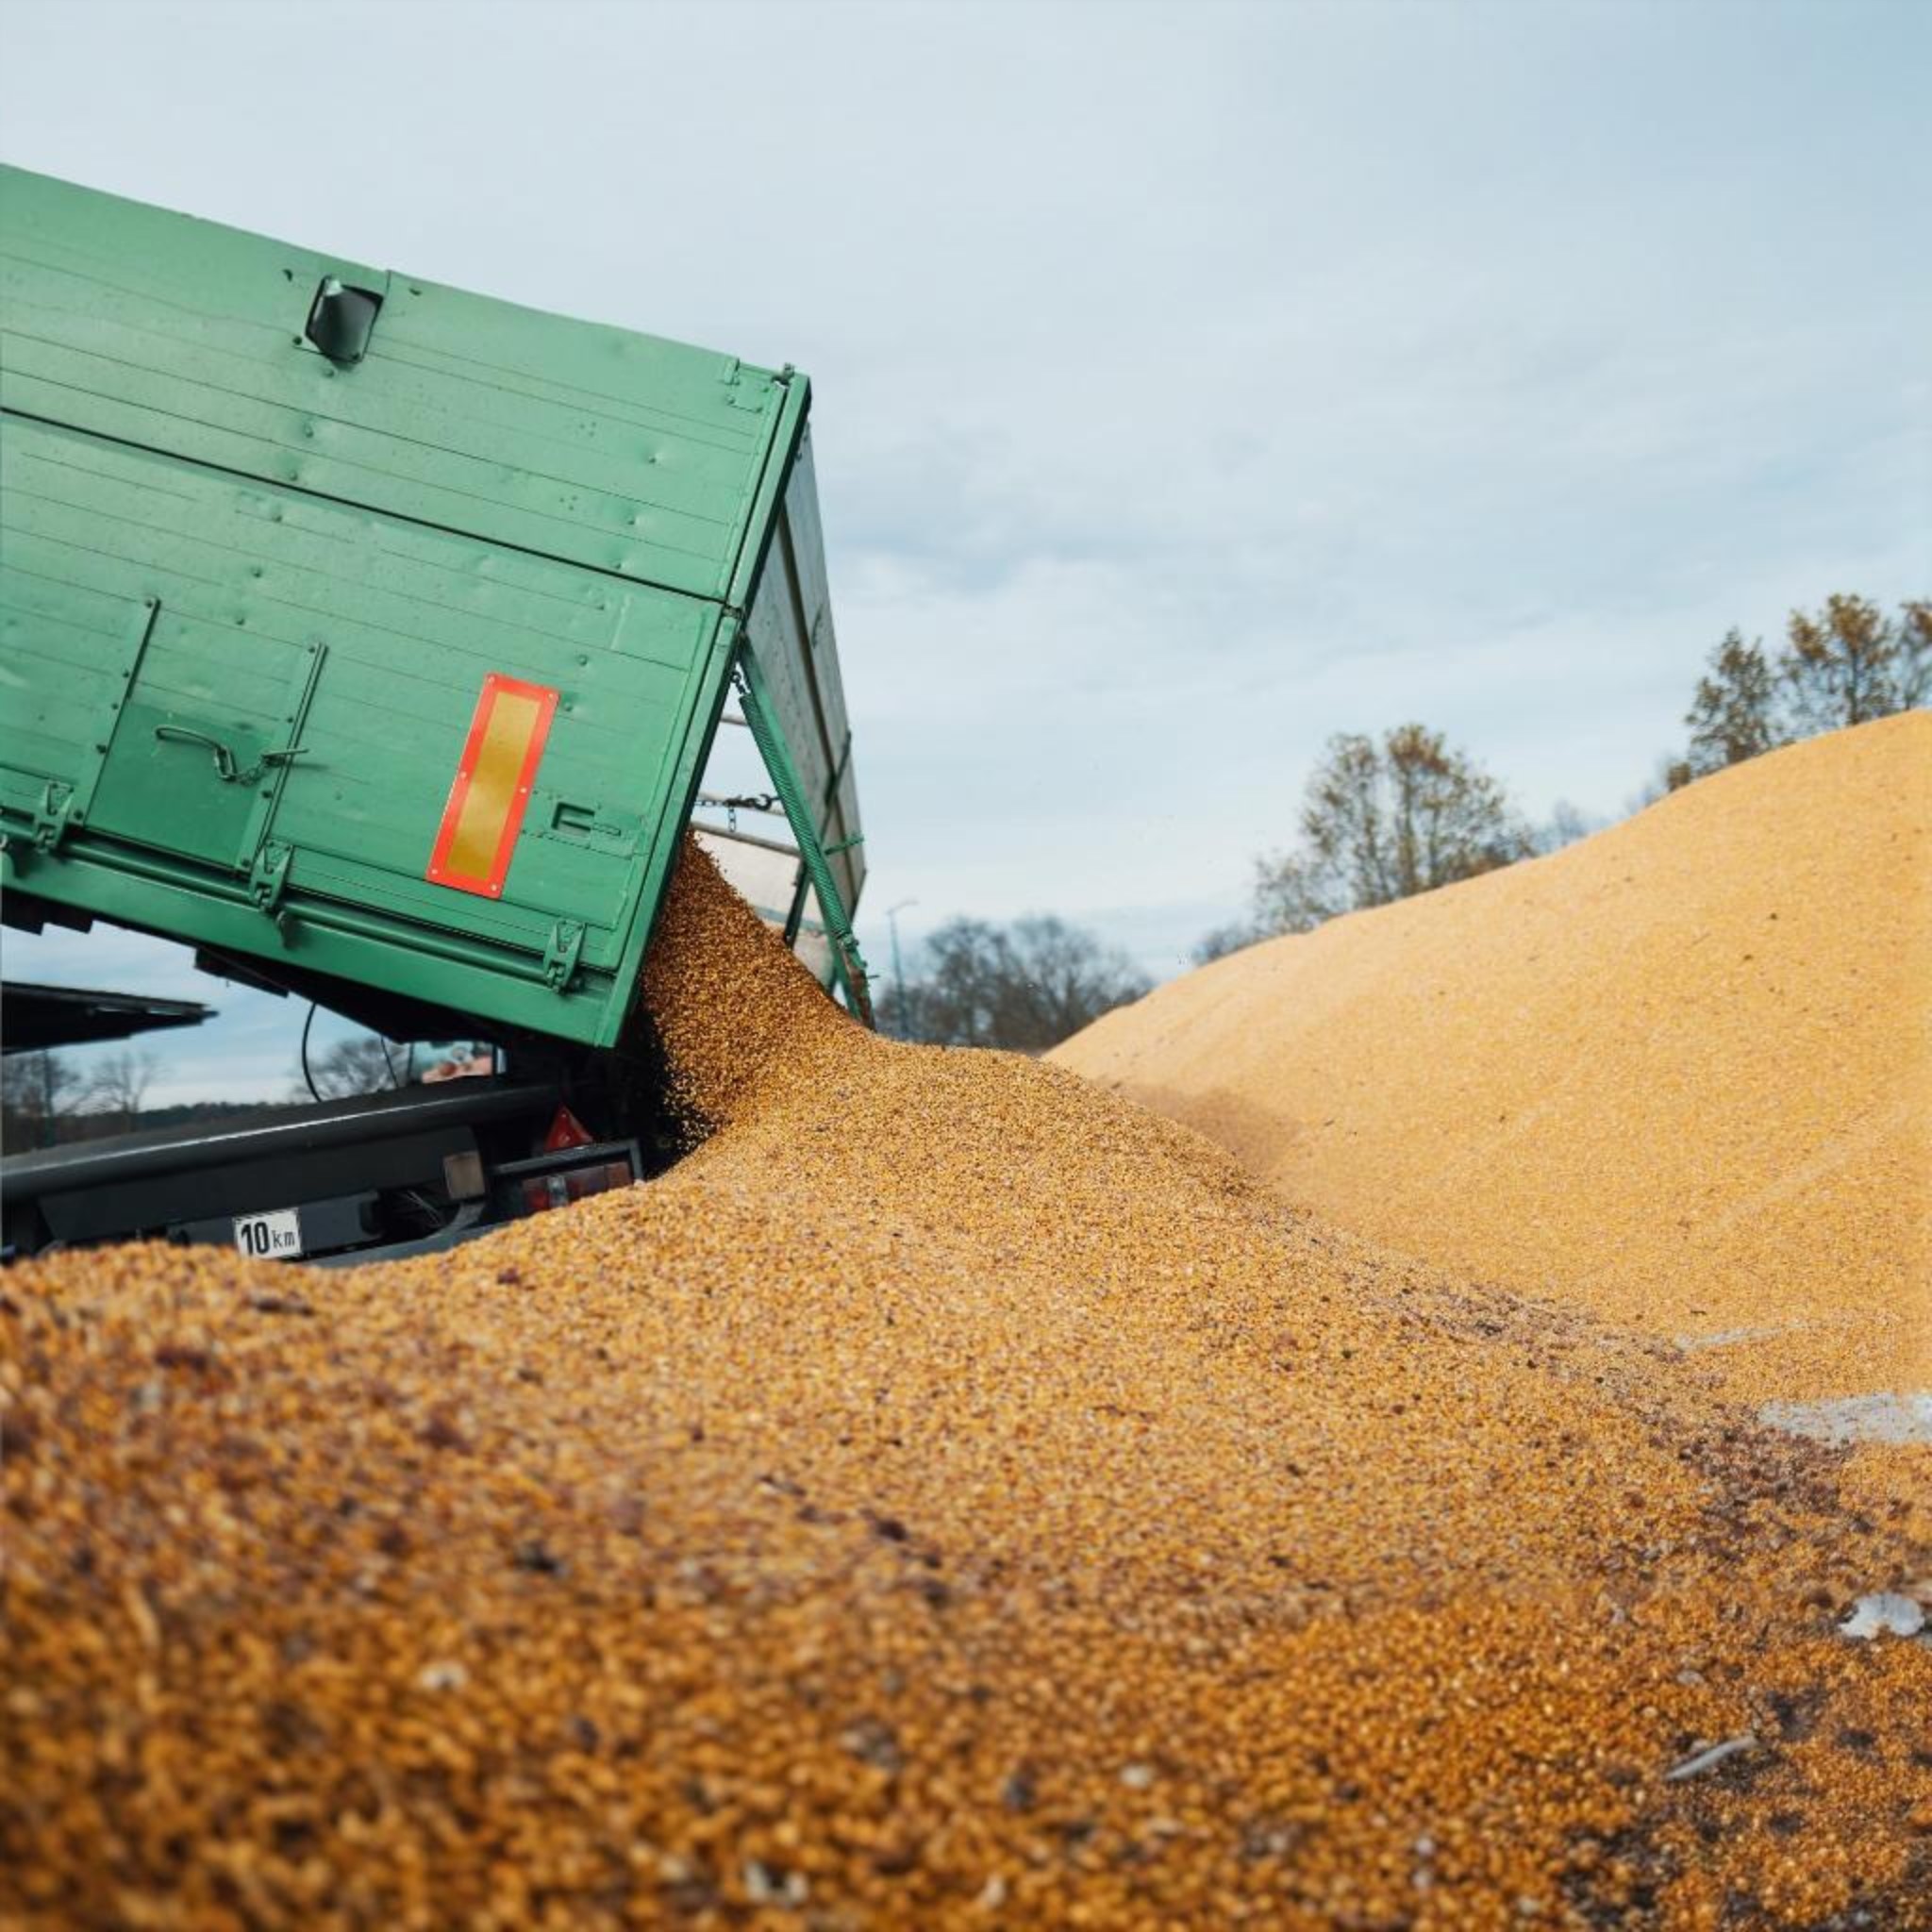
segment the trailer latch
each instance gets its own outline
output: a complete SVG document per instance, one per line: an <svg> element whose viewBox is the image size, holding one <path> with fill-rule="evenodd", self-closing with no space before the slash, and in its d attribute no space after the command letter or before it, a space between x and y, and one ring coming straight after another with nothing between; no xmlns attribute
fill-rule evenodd
<svg viewBox="0 0 1932 1932"><path fill-rule="evenodd" d="M575 973L583 943L584 928L581 923L572 920L559 920L553 925L543 961L543 975L547 985L558 992L567 990Z"/></svg>
<svg viewBox="0 0 1932 1932"><path fill-rule="evenodd" d="M307 753L305 748L292 746L262 751L254 764L242 769L229 746L214 736L185 726L163 724L153 728L156 741L182 742L199 745L210 751L220 782L252 785L270 766L288 763Z"/></svg>
<svg viewBox="0 0 1932 1932"><path fill-rule="evenodd" d="M254 903L264 912L275 913L284 891L291 855L291 848L281 842L271 841L264 844L257 854L251 867L250 891Z"/></svg>
<svg viewBox="0 0 1932 1932"><path fill-rule="evenodd" d="M72 787L56 781L48 781L34 814L34 842L41 851L52 853L58 845L76 815L75 795Z"/></svg>

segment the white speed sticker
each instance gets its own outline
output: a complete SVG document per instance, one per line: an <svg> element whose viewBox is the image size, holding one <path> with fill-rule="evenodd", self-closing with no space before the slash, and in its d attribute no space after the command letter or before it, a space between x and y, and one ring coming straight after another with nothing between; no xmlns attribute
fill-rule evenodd
<svg viewBox="0 0 1932 1932"><path fill-rule="evenodd" d="M289 1208L260 1212L236 1218L234 1222L236 1246L243 1255L259 1258L291 1258L299 1257L304 1252L298 1209Z"/></svg>

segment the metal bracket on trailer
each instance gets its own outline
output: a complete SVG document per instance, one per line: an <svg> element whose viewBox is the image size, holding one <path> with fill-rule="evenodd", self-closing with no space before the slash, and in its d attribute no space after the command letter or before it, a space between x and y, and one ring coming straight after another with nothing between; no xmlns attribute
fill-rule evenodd
<svg viewBox="0 0 1932 1932"><path fill-rule="evenodd" d="M48 781L34 815L34 844L42 852L51 853L57 850L76 815L76 800L72 787L57 781Z"/></svg>
<svg viewBox="0 0 1932 1932"><path fill-rule="evenodd" d="M249 891L254 903L265 913L275 916L286 886L292 851L287 844L269 841L258 850L250 869Z"/></svg>
<svg viewBox="0 0 1932 1932"><path fill-rule="evenodd" d="M575 974L582 951L585 933L583 924L576 920L564 919L555 922L547 943L542 967L544 981L555 991L560 992L567 991Z"/></svg>
<svg viewBox="0 0 1932 1932"><path fill-rule="evenodd" d="M780 799L810 880L817 892L832 951L835 974L854 1012L869 1026L874 1024L866 968L802 785L770 706L760 666L748 637L741 637L733 674L743 714Z"/></svg>

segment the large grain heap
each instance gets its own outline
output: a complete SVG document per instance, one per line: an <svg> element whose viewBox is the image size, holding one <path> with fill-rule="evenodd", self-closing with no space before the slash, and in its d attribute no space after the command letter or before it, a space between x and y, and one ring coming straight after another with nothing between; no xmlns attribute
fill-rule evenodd
<svg viewBox="0 0 1932 1932"><path fill-rule="evenodd" d="M878 1042L841 1020L700 860L686 860L650 974L650 1004L706 1143L665 1178L412 1265L321 1274L157 1246L57 1258L5 1279L5 1693L0 1705L0 1924L35 1926L1327 1926L1930 1924L1932 1649L1838 1632L1850 1597L1932 1570L1927 1524L1906 1497L1846 1493L1836 1453L1753 1430L1662 1351L1307 1228L1208 1144L1050 1066Z"/></svg>
<svg viewBox="0 0 1932 1932"><path fill-rule="evenodd" d="M1932 1388L1932 714L1921 710L1782 750L1702 781L1625 823L1550 858L1234 954L1100 1021L1056 1058L1218 1139L1300 1207L1467 1276L1563 1299L1709 1354L1740 1391L1762 1399Z"/></svg>

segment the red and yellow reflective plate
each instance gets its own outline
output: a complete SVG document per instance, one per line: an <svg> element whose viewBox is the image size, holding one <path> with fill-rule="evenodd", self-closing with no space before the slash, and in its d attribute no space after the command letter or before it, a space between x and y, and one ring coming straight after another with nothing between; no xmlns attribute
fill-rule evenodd
<svg viewBox="0 0 1932 1932"><path fill-rule="evenodd" d="M557 690L492 673L486 675L425 875L430 882L488 897L500 897L559 694Z"/></svg>

